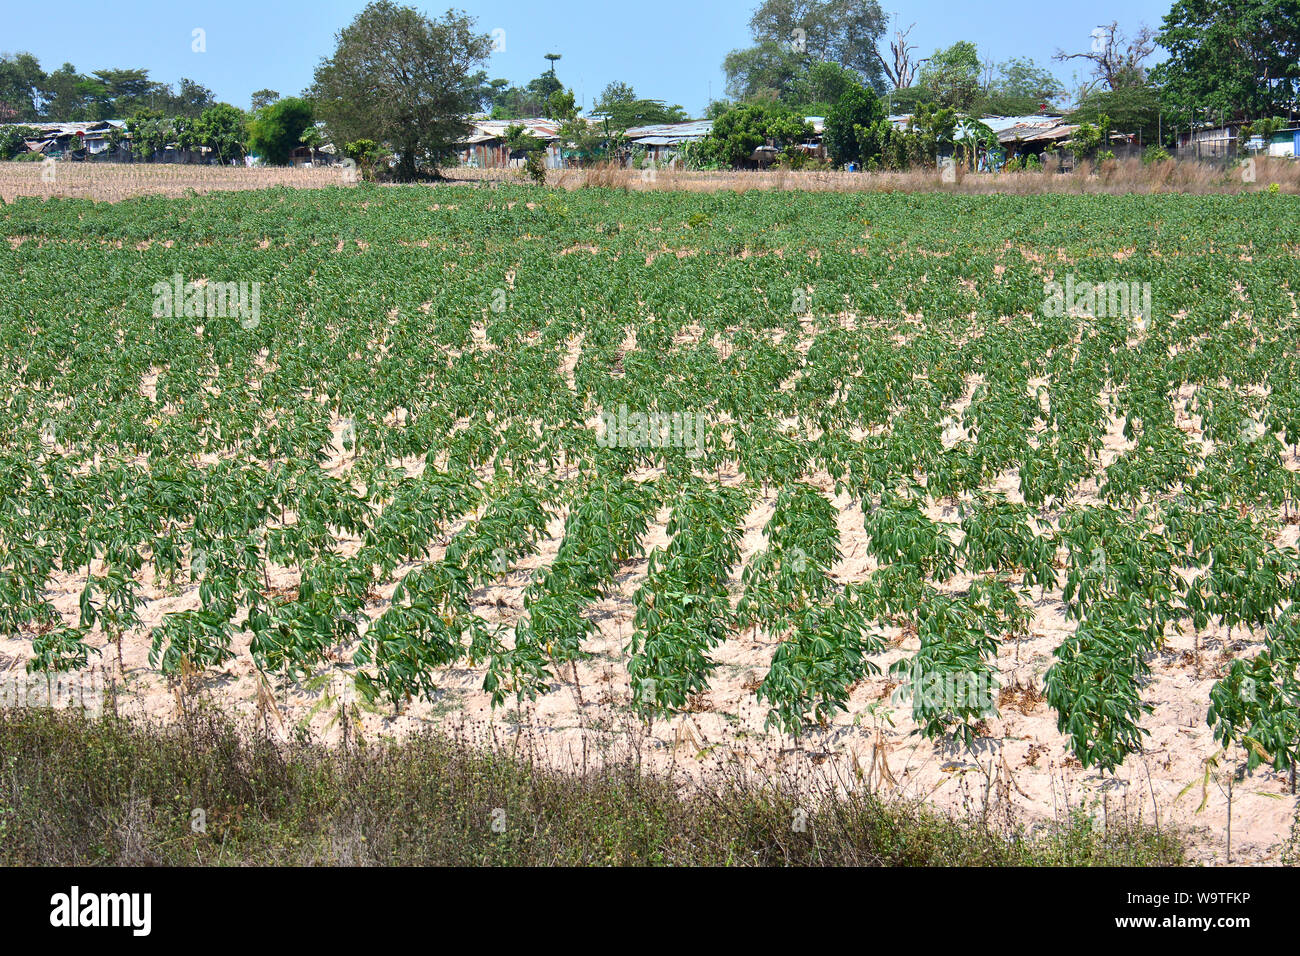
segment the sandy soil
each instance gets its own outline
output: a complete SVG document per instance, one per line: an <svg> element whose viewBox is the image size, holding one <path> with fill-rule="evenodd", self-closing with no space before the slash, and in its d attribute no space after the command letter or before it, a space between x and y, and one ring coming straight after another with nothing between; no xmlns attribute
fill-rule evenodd
<svg viewBox="0 0 1300 956"><path fill-rule="evenodd" d="M736 633L715 654L718 665L710 690L686 713L646 728L629 713L630 690L623 661L632 626L632 596L645 575L645 559L625 565L616 590L589 610L600 635L587 646L593 657L578 668L579 689L568 674L537 702L492 710L479 669L446 668L436 700L359 714L358 732L368 738L401 736L426 726L450 727L487 745L514 746L522 738L555 765L581 770L635 751L648 765L675 775L685 784L738 768L757 774L784 773L815 787L868 787L883 794L922 798L937 807L989 813L996 819L1042 823L1080 807L1101 817L1116 811L1179 827L1189 835L1195 860L1225 862L1228 809L1226 791L1206 778L1206 761L1220 751L1204 721L1210 688L1235 656L1254 653L1257 645L1214 629L1201 634L1199 660L1191 633L1173 634L1155 660L1144 698L1156 708L1142 723L1150 732L1144 754L1132 757L1113 778L1083 768L1072 757L1040 690L1054 650L1074 626L1065 615L1060 591L1033 592L1035 616L1027 640L1004 642L998 657L1001 689L998 716L987 721L975 753L915 736L908 701L896 699L897 683L886 676L889 664L918 650L917 637L890 629L891 648L876 659L881 673L856 685L848 710L829 727L798 742L763 728L767 710L752 694L767 669L775 645L759 633ZM339 667L316 680L285 687L260 687L244 639L233 662L200 680L193 693L266 722L273 733L286 737L301 723L328 741L340 738L339 705L354 696L347 673L348 648L339 648ZM1232 862L1277 863L1298 805L1282 775L1261 767L1233 788ZM123 640L127 687L119 690L119 711L169 720L181 713L182 696L148 665L149 631L165 613L199 606L196 586L166 592L146 577L143 627ZM540 548L495 584L475 592L476 612L491 622L512 626L524 614L522 600L531 572L554 559L563 527L563 515L555 517ZM834 570L840 582L861 581L873 568L859 504L838 497L842 560ZM765 545L763 531L776 497L757 498L744 526L744 561ZM0 673L18 681L30 652L29 638L0 639ZM54 580L49 596L69 622L76 619L83 575ZM107 646L87 679L108 682L116 671L114 651ZM1103 466L1126 446L1116 419L1107 438ZM645 549L666 545L666 508L646 538ZM293 589L298 577L286 569L271 570L272 589ZM381 588L366 612L371 619L382 613L395 587ZM997 488L1016 499L1017 476L1007 473ZM934 506L930 517L957 521L952 506ZM337 475L348 467L340 451L325 467ZM1299 527L1288 524L1280 540L1294 545ZM964 590L970 577L957 577L943 589ZM1195 416L1181 416L1183 428L1199 430ZM740 596L739 565L731 580L734 598ZM1078 498L1090 501L1093 482L1086 482ZM354 551L356 542L340 542L341 552ZM823 476L821 487L830 496L832 483ZM962 437L956 425L945 442Z"/></svg>

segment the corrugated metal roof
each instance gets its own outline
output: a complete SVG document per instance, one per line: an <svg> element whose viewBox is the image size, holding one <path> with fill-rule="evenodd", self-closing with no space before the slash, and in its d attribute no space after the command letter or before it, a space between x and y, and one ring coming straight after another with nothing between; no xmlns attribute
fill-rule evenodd
<svg viewBox="0 0 1300 956"><path fill-rule="evenodd" d="M624 132L628 140L639 141L647 137L665 137L674 142L703 138L709 134L713 124L711 120L701 120L688 122L671 124L655 124L630 128Z"/></svg>
<svg viewBox="0 0 1300 956"><path fill-rule="evenodd" d="M507 128L514 125L522 125L529 135L546 140L553 140L558 138L560 124L552 120L541 118L526 118L515 120L473 120L473 131L468 138L461 141L465 144L474 144L504 138Z"/></svg>
<svg viewBox="0 0 1300 956"><path fill-rule="evenodd" d="M982 117L980 121L990 128L996 134L1018 126L1030 127L1039 125L1054 126L1061 122L1061 117L1057 115L1039 114L1030 114L1019 116L990 116Z"/></svg>
<svg viewBox="0 0 1300 956"><path fill-rule="evenodd" d="M1061 126L1061 117L1056 115L1030 114L1031 115L1009 117L987 116L979 117L978 121L989 127L999 138L1000 142L1007 142L1015 139L1018 132L1021 139L1043 138L1035 134ZM899 130L906 130L914 114L894 114L886 118ZM1010 138L1003 138L1002 133L1011 132ZM1078 127L1069 127L1067 135L1073 132Z"/></svg>
<svg viewBox="0 0 1300 956"><path fill-rule="evenodd" d="M99 121L53 122L24 122L9 124L0 124L25 127L38 131L45 137L74 134L78 132L87 133L98 131L107 132L109 128L125 129L125 122L117 120Z"/></svg>
<svg viewBox="0 0 1300 956"><path fill-rule="evenodd" d="M1009 127L998 133L998 139L1000 143L1009 143L1017 140L1026 141L1057 140L1067 139L1079 129L1078 125L1061 123L1057 117L1048 122L1028 124L1017 124Z"/></svg>
<svg viewBox="0 0 1300 956"><path fill-rule="evenodd" d="M689 122L670 124L656 124L630 128L624 132L627 139L640 145L653 146L673 145L703 138L709 134L713 125L712 120L698 120ZM824 118L817 116L803 117L813 128L815 136L824 133Z"/></svg>

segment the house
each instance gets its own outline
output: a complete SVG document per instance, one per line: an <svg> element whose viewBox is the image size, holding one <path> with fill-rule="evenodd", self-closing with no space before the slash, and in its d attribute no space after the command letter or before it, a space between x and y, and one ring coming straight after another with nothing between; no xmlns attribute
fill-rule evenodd
<svg viewBox="0 0 1300 956"><path fill-rule="evenodd" d="M659 124L628 128L623 135L634 149L642 150L657 165L671 163L683 146L703 140L710 132L713 126L711 119L681 123Z"/></svg>
<svg viewBox="0 0 1300 956"><path fill-rule="evenodd" d="M683 146L702 141L712 130L713 120L697 120L671 124L660 124L629 128L624 135L634 149L642 150L656 165L671 164L679 154ZM813 128L813 135L805 142L789 145L794 149L816 158L824 158L825 154L822 140L825 126L824 117L808 116L803 119ZM780 151L775 145L766 144L757 147L749 157L749 162L760 167L771 165Z"/></svg>
<svg viewBox="0 0 1300 956"><path fill-rule="evenodd" d="M125 122L117 120L60 123L54 122L32 122L12 124L34 130L37 135L25 142L29 150L53 158L96 159L103 160L120 158L126 151L125 143L126 139Z"/></svg>
<svg viewBox="0 0 1300 956"><path fill-rule="evenodd" d="M1072 138L1079 128L1078 124L1066 124L1061 116L1034 114L1024 116L1002 117L987 117L980 120L996 134L999 144L1006 152L1008 158L1031 155L1038 156L1050 147L1056 147Z"/></svg>
<svg viewBox="0 0 1300 956"><path fill-rule="evenodd" d="M558 122L542 118L529 118L516 120L500 120L478 119L472 120L473 128L469 136L455 147L460 163L473 168L506 168L523 166L526 158L523 150L510 150L505 140L507 128L514 125L522 125L527 134L543 142L546 168L561 168L563 164Z"/></svg>
<svg viewBox="0 0 1300 956"><path fill-rule="evenodd" d="M1300 126L1274 132L1268 144L1268 153L1269 157L1290 158L1300 157Z"/></svg>
<svg viewBox="0 0 1300 956"><path fill-rule="evenodd" d="M1214 158L1226 158L1236 154L1240 124L1229 124L1221 126L1206 126L1198 129L1179 132L1176 137L1178 149L1187 158L1205 159Z"/></svg>
<svg viewBox="0 0 1300 956"><path fill-rule="evenodd" d="M825 128L825 118L820 116L808 116L804 119L813 129L813 137L802 143L796 144L792 147L812 158L824 160L826 155L823 139Z"/></svg>

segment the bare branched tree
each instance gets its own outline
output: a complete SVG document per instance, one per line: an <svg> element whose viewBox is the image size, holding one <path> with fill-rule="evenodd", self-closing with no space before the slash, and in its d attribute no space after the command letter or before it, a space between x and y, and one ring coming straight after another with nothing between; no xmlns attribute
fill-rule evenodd
<svg viewBox="0 0 1300 956"><path fill-rule="evenodd" d="M876 55L880 62L886 77L897 90L911 87L919 68L928 59L912 60L912 54L918 48L913 44L907 44L907 36L915 26L914 23L905 29L896 29L889 44L890 56L888 60L877 50Z"/></svg>
<svg viewBox="0 0 1300 956"><path fill-rule="evenodd" d="M1059 48L1052 58L1057 61L1083 59L1093 63L1093 76L1082 92L1087 93L1100 84L1111 90L1142 84L1146 76L1144 62L1156 48L1154 30L1144 25L1130 39L1119 29L1117 20L1108 25L1102 25L1093 30L1091 48L1086 51L1067 54Z"/></svg>

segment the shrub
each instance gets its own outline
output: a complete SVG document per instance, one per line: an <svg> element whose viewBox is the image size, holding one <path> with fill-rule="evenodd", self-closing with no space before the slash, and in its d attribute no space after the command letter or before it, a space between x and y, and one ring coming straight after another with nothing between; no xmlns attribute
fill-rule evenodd
<svg viewBox="0 0 1300 956"><path fill-rule="evenodd" d="M538 184L544 185L546 181L547 171L545 164L544 153L540 150L532 150L527 152L525 159L524 172L529 179Z"/></svg>
<svg viewBox="0 0 1300 956"><path fill-rule="evenodd" d="M1149 145L1143 152L1141 159L1143 165L1152 165L1169 161L1171 157L1167 150L1163 146L1157 145Z"/></svg>
<svg viewBox="0 0 1300 956"><path fill-rule="evenodd" d="M360 139L344 144L344 154L355 162L362 179L374 181L376 167L386 155L384 150L373 140L365 139Z"/></svg>

